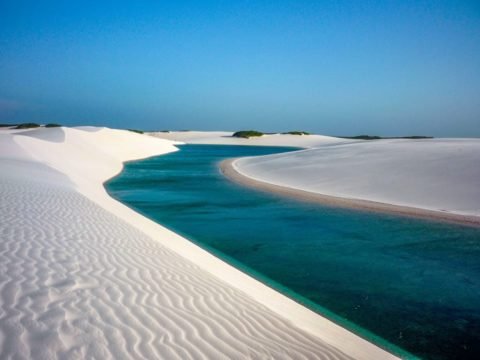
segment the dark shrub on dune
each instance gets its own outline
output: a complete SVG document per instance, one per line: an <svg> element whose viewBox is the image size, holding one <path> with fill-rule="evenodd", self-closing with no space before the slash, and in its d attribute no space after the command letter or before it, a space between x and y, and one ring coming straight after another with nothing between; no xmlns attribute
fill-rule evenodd
<svg viewBox="0 0 480 360"><path fill-rule="evenodd" d="M433 139L433 137L431 136L406 136L401 138L405 139Z"/></svg>
<svg viewBox="0 0 480 360"><path fill-rule="evenodd" d="M379 136L363 135L357 135L359 136L343 137L345 138L359 140L376 140L383 139Z"/></svg>
<svg viewBox="0 0 480 360"><path fill-rule="evenodd" d="M260 132L252 130L249 130L245 131L238 131L233 134L232 137L242 138L259 137L265 135L261 132Z"/></svg>
<svg viewBox="0 0 480 360"><path fill-rule="evenodd" d="M134 132L140 134L144 134L144 131L135 129L126 129L129 131Z"/></svg>
<svg viewBox="0 0 480 360"><path fill-rule="evenodd" d="M410 136L390 137L372 136L370 135L360 135L358 136L343 137L341 135L340 138L352 139L357 140L371 140L390 139L431 139L434 137L428 136Z"/></svg>
<svg viewBox="0 0 480 360"><path fill-rule="evenodd" d="M296 135L310 135L310 133L303 131L291 131L287 132L283 133L283 134Z"/></svg>
<svg viewBox="0 0 480 360"><path fill-rule="evenodd" d="M15 129L23 129L36 128L40 127L40 125L36 123L23 123L16 126Z"/></svg>
<svg viewBox="0 0 480 360"><path fill-rule="evenodd" d="M61 127L62 125L54 123L50 123L45 125L46 128Z"/></svg>

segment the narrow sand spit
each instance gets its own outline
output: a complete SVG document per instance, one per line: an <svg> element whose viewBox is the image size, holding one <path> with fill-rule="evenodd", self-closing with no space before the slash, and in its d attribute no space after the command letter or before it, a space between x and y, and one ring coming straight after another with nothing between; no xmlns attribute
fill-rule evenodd
<svg viewBox="0 0 480 360"><path fill-rule="evenodd" d="M223 174L234 182L263 191L276 193L298 200L310 202L315 202L323 205L353 209L391 214L454 223L471 226L480 227L480 217L476 216L471 216L417 208L358 199L351 199L317 193L289 187L272 184L267 182L254 179L241 173L233 163L238 159L228 159L220 162L220 168Z"/></svg>
<svg viewBox="0 0 480 360"><path fill-rule="evenodd" d="M387 359L395 357L303 307L221 261L183 238L151 221L109 197L101 183L120 171L124 161L176 151L175 143L118 130L91 128L58 128L16 132L0 131L0 359L55 358L86 358L109 359L137 358L194 359L286 358L303 359Z"/></svg>
<svg viewBox="0 0 480 360"><path fill-rule="evenodd" d="M245 184L266 190L278 192L299 198L335 205L393 213L480 226L480 139L429 139L427 140L392 140L333 144L305 150L264 156L237 159L233 162L224 162L223 169L226 174Z"/></svg>

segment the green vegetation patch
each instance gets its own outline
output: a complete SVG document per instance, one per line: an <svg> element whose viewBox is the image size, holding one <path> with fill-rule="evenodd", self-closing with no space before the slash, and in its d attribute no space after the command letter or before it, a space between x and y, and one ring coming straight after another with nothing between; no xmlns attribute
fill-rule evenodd
<svg viewBox="0 0 480 360"><path fill-rule="evenodd" d="M341 138L361 140L376 140L383 139L379 136L363 135L359 135L357 136L345 137L341 137Z"/></svg>
<svg viewBox="0 0 480 360"><path fill-rule="evenodd" d="M400 138L404 139L431 139L434 137L430 136L407 136L403 137Z"/></svg>
<svg viewBox="0 0 480 360"><path fill-rule="evenodd" d="M245 131L238 131L233 134L232 137L242 138L259 137L264 135L263 133L258 131L252 130L249 130Z"/></svg>
<svg viewBox="0 0 480 360"><path fill-rule="evenodd" d="M310 135L310 133L303 131L291 131L287 132L283 133L283 134L298 135Z"/></svg>
<svg viewBox="0 0 480 360"><path fill-rule="evenodd" d="M394 137L383 137L379 136L363 135L359 135L357 136L353 136L349 137L343 136L339 136L339 138L351 139L360 140L371 140L390 139L431 139L434 137L428 136L414 136Z"/></svg>
<svg viewBox="0 0 480 360"><path fill-rule="evenodd" d="M16 126L15 129L23 129L36 128L40 127L40 125L36 123L23 123Z"/></svg>
<svg viewBox="0 0 480 360"><path fill-rule="evenodd" d="M140 134L144 134L144 131L135 129L126 129L129 131L134 132Z"/></svg>
<svg viewBox="0 0 480 360"><path fill-rule="evenodd" d="M54 123L50 123L45 125L46 128L61 127L62 125Z"/></svg>

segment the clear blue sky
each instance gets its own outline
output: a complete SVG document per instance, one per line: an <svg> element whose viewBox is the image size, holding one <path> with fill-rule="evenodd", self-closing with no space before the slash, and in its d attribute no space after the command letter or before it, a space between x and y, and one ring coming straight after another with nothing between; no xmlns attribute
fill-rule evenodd
<svg viewBox="0 0 480 360"><path fill-rule="evenodd" d="M370 134L393 135L424 134L439 136L480 136L480 1L359 1L78 1L41 1L1 0L0 5L0 122L57 122L68 125L86 124L149 129L214 129L235 130L252 128L267 131L304 130L327 134Z"/></svg>

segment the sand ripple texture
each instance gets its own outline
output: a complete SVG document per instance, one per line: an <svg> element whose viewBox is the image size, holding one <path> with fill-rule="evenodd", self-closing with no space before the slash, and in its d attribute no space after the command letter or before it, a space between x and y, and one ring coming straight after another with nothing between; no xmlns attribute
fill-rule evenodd
<svg viewBox="0 0 480 360"><path fill-rule="evenodd" d="M297 327L269 308L170 249L82 194L60 174L39 163L23 164L24 160L16 161L0 157L0 275L0 359L245 359L348 359L347 355L323 340ZM45 181L43 174L50 174L52 181Z"/></svg>

